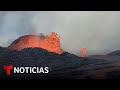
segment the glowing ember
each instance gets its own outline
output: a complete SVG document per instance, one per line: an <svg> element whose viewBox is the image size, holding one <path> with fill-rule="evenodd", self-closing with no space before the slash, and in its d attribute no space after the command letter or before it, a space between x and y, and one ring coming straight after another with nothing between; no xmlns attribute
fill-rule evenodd
<svg viewBox="0 0 120 90"><path fill-rule="evenodd" d="M15 50L19 50L18 51L25 48L30 48L28 47L32 48L36 48L34 47L41 48L48 50L50 52L54 52L60 54L63 52L60 47L60 36L58 35L56 34L58 33L52 32L50 36L46 35L48 36L41 35L43 36L39 35L41 36L37 35L29 35L23 36L13 42L8 48Z"/></svg>

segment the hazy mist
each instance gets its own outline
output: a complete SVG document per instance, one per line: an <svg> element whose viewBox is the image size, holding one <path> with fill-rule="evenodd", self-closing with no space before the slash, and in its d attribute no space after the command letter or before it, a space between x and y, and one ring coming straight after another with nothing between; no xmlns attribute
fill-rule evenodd
<svg viewBox="0 0 120 90"><path fill-rule="evenodd" d="M25 11L1 11L0 14L0 46L6 47L12 43L10 42L12 42L19 37L24 35L29 34L35 33L40 34L40 33L49 34L53 31L57 33L61 36L61 48L65 51L67 51L74 54L79 55L80 49L80 48L85 47L87 48L88 54L88 55L97 54L105 54L111 52L111 51L120 50L120 12L118 11L71 11L57 11L59 12L52 11L46 12L48 11L38 11L40 12L33 11L29 12Z"/></svg>

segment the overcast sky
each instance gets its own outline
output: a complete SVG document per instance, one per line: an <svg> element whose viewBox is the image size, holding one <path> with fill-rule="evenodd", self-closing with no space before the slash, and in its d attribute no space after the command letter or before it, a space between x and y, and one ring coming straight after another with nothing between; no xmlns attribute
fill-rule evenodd
<svg viewBox="0 0 120 90"><path fill-rule="evenodd" d="M53 31L58 33L61 37L61 48L65 51L67 51L74 54L79 55L80 49L80 48L85 47L86 47L89 55L96 54L106 54L112 51L119 50L120 50L120 12L118 11L88 11L59 11L57 12L53 11L46 12L48 11L38 11L40 12L32 11L31 12L25 11L1 11L0 14L0 46L7 47L13 41L19 37L27 34L38 33L50 34Z"/></svg>

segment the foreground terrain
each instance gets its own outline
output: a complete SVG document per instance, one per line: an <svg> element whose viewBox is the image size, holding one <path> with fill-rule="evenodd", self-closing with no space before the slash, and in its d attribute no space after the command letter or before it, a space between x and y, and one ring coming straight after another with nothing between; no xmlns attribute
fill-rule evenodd
<svg viewBox="0 0 120 90"><path fill-rule="evenodd" d="M120 58L119 54L116 55L115 53L106 55L97 55L91 56L87 58L82 58L72 54L65 52L61 54L52 53L40 48L29 48L23 49L20 51L11 50L7 48L0 47L0 78L3 79L120 79ZM49 67L49 73L47 74L13 74L12 72L10 76L7 76L3 67L5 66L3 65L7 65L20 66L18 67L25 66L29 66L34 67L32 66L45 67Z"/></svg>

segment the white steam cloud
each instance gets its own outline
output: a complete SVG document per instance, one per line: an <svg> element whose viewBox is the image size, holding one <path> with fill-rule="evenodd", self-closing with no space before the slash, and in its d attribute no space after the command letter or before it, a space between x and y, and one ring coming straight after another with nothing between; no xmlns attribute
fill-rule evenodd
<svg viewBox="0 0 120 90"><path fill-rule="evenodd" d="M19 37L27 34L36 33L41 34L39 33L49 34L53 31L58 33L61 37L61 48L65 51L67 51L74 54L79 55L80 49L80 48L85 47L87 48L88 54L88 55L97 54L105 54L111 52L111 51L120 50L120 12L118 11L88 11L55 11L8 11L1 11L0 14L0 46L7 47L13 41Z"/></svg>

